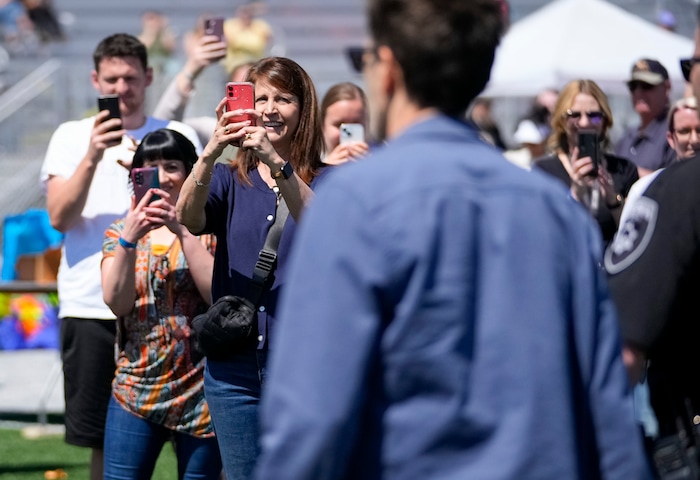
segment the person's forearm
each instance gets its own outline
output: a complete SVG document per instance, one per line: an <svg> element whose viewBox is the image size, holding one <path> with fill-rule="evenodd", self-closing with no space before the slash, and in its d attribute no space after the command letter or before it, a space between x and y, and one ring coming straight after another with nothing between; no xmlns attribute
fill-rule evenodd
<svg viewBox="0 0 700 480"><path fill-rule="evenodd" d="M165 90L154 110L153 117L165 120L172 120L181 121L184 116L184 112L189 100L188 92L184 92L181 85L182 81L179 77L184 74L181 71L171 82Z"/></svg>
<svg viewBox="0 0 700 480"><path fill-rule="evenodd" d="M276 182L284 199L289 209L290 213L297 223L300 221L303 211L314 196L314 192L310 188L296 173L288 179L278 178Z"/></svg>
<svg viewBox="0 0 700 480"><path fill-rule="evenodd" d="M177 217L179 222L187 227L190 232L196 235L202 232L206 224L205 207L208 198L209 188L212 176L213 168L213 161L206 161L201 157L195 164L189 176L184 183L179 194L176 206Z"/></svg>
<svg viewBox="0 0 700 480"><path fill-rule="evenodd" d="M277 185L288 207L290 213L297 223L300 221L304 209L310 202L314 195L312 189L295 173L286 180L283 175L275 179ZM284 160L277 155L274 155L275 160L271 160L272 165L270 168L272 176L281 169L284 164Z"/></svg>
<svg viewBox="0 0 700 480"><path fill-rule="evenodd" d="M185 257L187 261L189 270L198 289L203 298L211 305L211 289L214 259L212 255L198 237L193 235L187 230L179 235L180 240Z"/></svg>
<svg viewBox="0 0 700 480"><path fill-rule="evenodd" d="M102 280L103 298L105 302L116 316L125 316L133 310L136 295L135 291L135 261L136 253L135 249L127 249L117 244L114 257L109 257L104 259L102 265Z"/></svg>
<svg viewBox="0 0 700 480"><path fill-rule="evenodd" d="M98 163L86 157L81 161L76 170L70 178L52 177L47 182L47 207L51 224L56 230L64 233L72 228L81 216Z"/></svg>

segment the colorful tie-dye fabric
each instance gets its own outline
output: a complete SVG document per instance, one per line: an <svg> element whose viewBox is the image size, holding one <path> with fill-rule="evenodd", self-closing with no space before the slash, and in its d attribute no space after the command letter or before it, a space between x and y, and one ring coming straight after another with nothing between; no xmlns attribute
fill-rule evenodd
<svg viewBox="0 0 700 480"><path fill-rule="evenodd" d="M118 402L126 409L142 417L171 429L202 437L214 436L209 411L204 397L203 380L204 359L193 345L194 338L190 326L192 318L207 309L207 304L200 295L189 270L178 238L163 255L155 255L152 251L150 239L147 235L139 240L136 252L136 291L135 306L130 315L119 318L116 350L117 360L116 375L113 384L113 393ZM105 257L113 256L123 225L123 219L111 225L105 233L103 252ZM215 238L203 234L201 240L212 253L215 247Z"/></svg>

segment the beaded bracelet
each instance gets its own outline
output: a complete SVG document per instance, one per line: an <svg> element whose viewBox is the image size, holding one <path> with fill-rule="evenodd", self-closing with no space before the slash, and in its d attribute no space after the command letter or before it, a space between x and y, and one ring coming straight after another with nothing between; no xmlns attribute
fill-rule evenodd
<svg viewBox="0 0 700 480"><path fill-rule="evenodd" d="M206 187L210 185L211 181L208 183L206 183L206 184L198 180L195 175L194 168L192 170L192 177L196 186L201 187Z"/></svg>
<svg viewBox="0 0 700 480"><path fill-rule="evenodd" d="M122 237L120 236L118 240L119 245L120 245L126 249L134 249L138 246L136 245L138 244L127 241Z"/></svg>

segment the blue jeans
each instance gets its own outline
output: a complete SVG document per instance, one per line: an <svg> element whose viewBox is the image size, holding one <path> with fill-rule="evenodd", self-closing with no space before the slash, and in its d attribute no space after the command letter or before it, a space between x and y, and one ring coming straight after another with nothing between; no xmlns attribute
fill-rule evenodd
<svg viewBox="0 0 700 480"><path fill-rule="evenodd" d="M229 480L245 480L251 478L259 450L258 406L260 401L261 388L265 377L266 350L251 350L241 353L226 361L214 361L207 359L204 375L204 389L222 457L224 470Z"/></svg>
<svg viewBox="0 0 700 480"><path fill-rule="evenodd" d="M106 423L104 447L104 479L151 479L156 462L164 444L169 440L173 439L178 465L178 479L206 479L219 480L222 467L218 446L215 438L199 438L183 433L175 432L155 423L137 416L120 406L112 396L109 404Z"/></svg>

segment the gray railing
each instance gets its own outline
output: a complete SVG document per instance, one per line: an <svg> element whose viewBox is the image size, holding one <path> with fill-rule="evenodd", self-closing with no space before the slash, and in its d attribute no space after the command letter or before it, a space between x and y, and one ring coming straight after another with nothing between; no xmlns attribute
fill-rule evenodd
<svg viewBox="0 0 700 480"><path fill-rule="evenodd" d="M17 81L0 96L0 154L13 156L19 154L28 149L37 148L44 148L52 131L66 114L66 105L65 98L66 84L63 74L62 62L51 58Z"/></svg>

